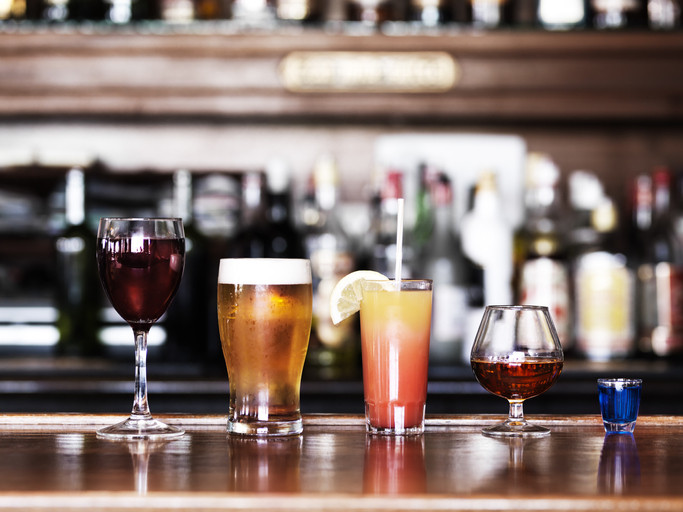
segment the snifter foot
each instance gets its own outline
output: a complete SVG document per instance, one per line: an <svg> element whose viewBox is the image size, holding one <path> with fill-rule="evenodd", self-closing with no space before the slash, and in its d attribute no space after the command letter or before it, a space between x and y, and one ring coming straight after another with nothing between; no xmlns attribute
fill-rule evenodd
<svg viewBox="0 0 683 512"><path fill-rule="evenodd" d="M168 425L158 420L151 418L136 418L132 416L126 420L117 424L98 430L97 437L113 440L122 440L126 441L135 440L163 440L176 438L184 435L184 430Z"/></svg>
<svg viewBox="0 0 683 512"><path fill-rule="evenodd" d="M482 429L482 433L487 436L496 437L543 437L550 434L550 430L547 428L529 423L525 421L505 421L505 422Z"/></svg>

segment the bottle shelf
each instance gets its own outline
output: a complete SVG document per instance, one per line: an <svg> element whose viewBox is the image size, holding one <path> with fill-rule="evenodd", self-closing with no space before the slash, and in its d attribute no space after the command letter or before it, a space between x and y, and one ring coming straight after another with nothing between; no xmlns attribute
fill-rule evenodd
<svg viewBox="0 0 683 512"><path fill-rule="evenodd" d="M206 118L230 120L357 122L410 122L503 124L515 122L547 123L626 122L680 123L683 119L683 32L608 32L478 31L448 28L433 32L412 32L406 28L377 32L282 26L271 31L238 29L214 24L212 29L200 24L173 29L85 27L34 27L0 32L0 57L4 63L0 82L0 119L46 116L154 118ZM386 65L389 58L404 59L403 63ZM387 78L388 69L400 70Z"/></svg>

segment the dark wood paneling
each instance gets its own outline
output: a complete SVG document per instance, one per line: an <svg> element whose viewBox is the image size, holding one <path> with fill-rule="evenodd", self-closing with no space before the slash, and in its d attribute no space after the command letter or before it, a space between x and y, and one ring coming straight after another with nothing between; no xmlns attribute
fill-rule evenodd
<svg viewBox="0 0 683 512"><path fill-rule="evenodd" d="M661 33L602 34L598 33L503 33L480 34L465 32L395 37L383 35L355 36L313 30L297 33L247 34L199 34L39 33L0 34L0 56L4 70L0 75L0 116L49 115L210 116L232 118L311 118L334 122L346 120L385 119L460 121L543 121L646 120L660 122L681 122L683 111L683 34ZM293 50L396 51L445 51L456 59L462 72L461 79L452 89L443 93L413 94L291 93L284 89L277 71L281 59Z"/></svg>

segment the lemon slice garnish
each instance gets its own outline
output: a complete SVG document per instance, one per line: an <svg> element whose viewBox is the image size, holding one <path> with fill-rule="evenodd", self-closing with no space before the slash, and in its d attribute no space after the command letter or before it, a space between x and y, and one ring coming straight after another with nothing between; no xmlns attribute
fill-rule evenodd
<svg viewBox="0 0 683 512"><path fill-rule="evenodd" d="M375 271L365 270L359 270L351 273L343 277L335 286L331 294L330 301L330 313L332 321L335 325L359 311L361 303L363 283L366 281L390 281L387 277L380 273Z"/></svg>

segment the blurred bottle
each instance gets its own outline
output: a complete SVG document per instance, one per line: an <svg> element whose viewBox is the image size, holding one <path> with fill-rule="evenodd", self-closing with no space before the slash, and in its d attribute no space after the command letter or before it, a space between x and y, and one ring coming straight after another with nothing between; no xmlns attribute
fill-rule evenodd
<svg viewBox="0 0 683 512"><path fill-rule="evenodd" d="M57 325L60 335L56 350L59 355L94 356L100 354L101 348L98 337L99 315L102 294L99 281L95 255L96 237L87 225L85 203L86 198L85 173L81 168L74 168L67 172L65 192L65 213L66 227L56 240L57 289L56 303L58 310Z"/></svg>
<svg viewBox="0 0 683 512"><path fill-rule="evenodd" d="M525 222L516 235L515 244L515 291L517 295L517 303L548 306L564 350L570 349L573 339L570 332L571 315L570 282L567 255L566 233L568 213L562 204L559 186L560 171L554 163L547 155L531 153L528 158L526 174L525 215Z"/></svg>
<svg viewBox="0 0 683 512"><path fill-rule="evenodd" d="M158 19L160 16L158 8L160 7L155 0L104 0L105 5L104 20L110 23L120 25L138 21Z"/></svg>
<svg viewBox="0 0 683 512"><path fill-rule="evenodd" d="M185 233L185 262L183 276L178 291L165 316L168 340L164 353L167 358L177 361L210 362L214 356L218 356L219 352L215 347L215 339L209 337L208 326L215 322L214 308L209 307L215 300L215 286L211 286L216 277L208 275L208 243L205 236L196 228L194 213L193 178L189 170L179 170L173 174L173 215L182 219Z"/></svg>
<svg viewBox="0 0 683 512"><path fill-rule="evenodd" d="M386 175L381 190L377 222L374 223L376 231L374 237L370 268L379 272L390 278L395 278L396 256L397 249L396 243L398 224L398 199L403 197L403 174L398 171L389 171ZM402 249L403 254L401 278L410 278L412 274L413 254L410 238L406 236Z"/></svg>
<svg viewBox="0 0 683 512"><path fill-rule="evenodd" d="M267 212L266 217L268 225L268 246L266 250L267 257L282 258L301 258L306 257L302 238L299 232L295 227L292 214L291 203L290 171L284 162L278 160L274 160L268 163L266 170L267 192Z"/></svg>
<svg viewBox="0 0 683 512"><path fill-rule="evenodd" d="M231 0L194 0L194 17L198 20L211 20L228 19L231 15Z"/></svg>
<svg viewBox="0 0 683 512"><path fill-rule="evenodd" d="M468 303L468 310L461 361L469 365L471 349L485 306L493 304L511 304L513 296L512 291L513 263L513 236L512 229L506 222L498 193L495 174L491 172L483 172L470 193L471 206L462 218L460 235L464 258Z"/></svg>
<svg viewBox="0 0 683 512"><path fill-rule="evenodd" d="M586 245L574 261L574 292L576 348L590 360L603 361L627 357L633 354L635 349L634 336L635 325L634 314L634 274L628 263L623 241L620 237L617 209L613 201L606 197L593 212L591 225L595 233L594 243Z"/></svg>
<svg viewBox="0 0 683 512"><path fill-rule="evenodd" d="M537 20L539 25L548 30L565 30L583 28L587 25L587 17L585 0L538 0L537 11Z"/></svg>
<svg viewBox="0 0 683 512"><path fill-rule="evenodd" d="M346 5L346 20L354 22L358 22L368 27L376 27L387 21L397 21L399 17L397 2L393 0L347 0Z"/></svg>
<svg viewBox="0 0 683 512"><path fill-rule="evenodd" d="M412 234L413 246L416 254L420 255L431 238L434 225L434 207L432 203L431 189L436 173L436 169L428 164L421 163L418 168L419 181L416 197L416 216Z"/></svg>
<svg viewBox="0 0 683 512"><path fill-rule="evenodd" d="M420 266L425 277L433 280L433 305L432 328L430 348L430 364L438 366L452 364L460 360L468 312L467 277L465 273L465 263L459 238L454 228L455 222L453 206L453 193L450 180L446 175L440 174L431 188L434 207L434 229Z"/></svg>
<svg viewBox="0 0 683 512"><path fill-rule="evenodd" d="M474 27L486 29L491 29L511 24L513 18L514 6L515 0L470 0L471 10L471 22Z"/></svg>
<svg viewBox="0 0 683 512"><path fill-rule="evenodd" d="M193 0L159 0L159 17L164 21L171 23L188 23L194 20L195 16Z"/></svg>
<svg viewBox="0 0 683 512"><path fill-rule="evenodd" d="M593 12L593 27L597 29L618 29L645 28L648 23L648 13L647 0L591 0L591 5Z"/></svg>
<svg viewBox="0 0 683 512"><path fill-rule="evenodd" d="M4 0L0 2L0 22L12 20L13 21L21 21L28 18L27 8L27 4L26 0Z"/></svg>
<svg viewBox="0 0 683 512"><path fill-rule="evenodd" d="M484 279L484 304L510 304L512 300L513 235L511 226L506 222L498 192L495 174L491 172L483 172L477 182L475 190L472 209L464 215L462 220L461 235L463 251L472 261L483 269Z"/></svg>
<svg viewBox="0 0 683 512"><path fill-rule="evenodd" d="M333 288L339 280L354 269L354 259L348 239L337 216L338 194L338 173L335 160L331 155L324 155L316 162L313 172L313 186L316 209L310 208L307 214L309 218L308 230L305 236L305 246L307 255L311 261L313 280L313 323L305 370L312 372L320 378L340 378L354 376L358 370L358 360L359 346L356 326L353 316L334 327L330 318L329 301Z"/></svg>
<svg viewBox="0 0 683 512"><path fill-rule="evenodd" d="M595 246L599 237L592 224L593 211L605 200L605 194L603 184L593 172L582 170L577 170L570 173L568 180L568 194L570 209L570 222L567 239L569 259L572 260L588 248Z"/></svg>
<svg viewBox="0 0 683 512"><path fill-rule="evenodd" d="M424 27L436 27L450 22L454 18L450 8L452 3L445 0L410 0L408 8L408 20L415 22Z"/></svg>
<svg viewBox="0 0 683 512"><path fill-rule="evenodd" d="M277 0L276 10L277 18L284 21L303 22L310 22L319 20L321 16L321 7L319 0Z"/></svg>
<svg viewBox="0 0 683 512"><path fill-rule="evenodd" d="M68 0L46 0L42 6L41 19L50 23L58 23L65 22L69 17L69 11Z"/></svg>
<svg viewBox="0 0 683 512"><path fill-rule="evenodd" d="M68 0L68 19L80 22L89 21L101 21L105 20L106 4L104 0Z"/></svg>
<svg viewBox="0 0 683 512"><path fill-rule="evenodd" d="M245 258L261 258L268 257L269 249L269 240L264 177L263 173L250 171L244 174L241 181L242 185L240 220L240 229L230 244L229 253L230 257Z"/></svg>
<svg viewBox="0 0 683 512"><path fill-rule="evenodd" d="M680 0L648 0L648 19L650 28L658 30L668 30L680 27L681 4Z"/></svg>
<svg viewBox="0 0 683 512"><path fill-rule="evenodd" d="M667 167L658 167L652 173L653 195L653 215L652 224L646 243L648 252L646 262L640 274L645 284L645 290L651 291L655 296L644 296L649 305L654 305L654 317L651 310L647 319L651 321L651 325L645 324L646 328L653 327L650 337L652 352L660 357L683 352L683 279L682 252L674 230L671 195L672 174ZM647 278L653 281L648 286Z"/></svg>
<svg viewBox="0 0 683 512"><path fill-rule="evenodd" d="M257 24L267 23L275 20L276 14L276 9L275 0L233 0L231 9L233 19L249 24Z"/></svg>
<svg viewBox="0 0 683 512"><path fill-rule="evenodd" d="M656 324L656 298L654 272L654 268L649 256L649 238L652 227L653 203L652 179L650 175L642 174L634 179L632 185L632 202L631 209L632 219L629 237L632 249L630 254L632 266L635 270L636 283L635 288L636 330L637 335L636 348L641 354L646 355L652 354L652 332Z"/></svg>

